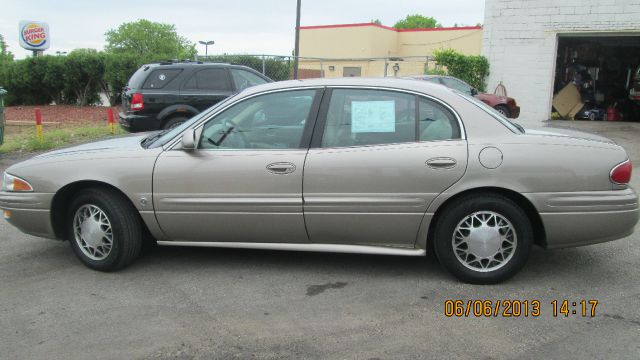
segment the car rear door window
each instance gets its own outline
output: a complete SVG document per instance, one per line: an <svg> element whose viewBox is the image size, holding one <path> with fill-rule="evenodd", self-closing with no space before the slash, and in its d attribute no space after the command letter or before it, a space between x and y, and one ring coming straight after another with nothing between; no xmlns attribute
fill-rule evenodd
<svg viewBox="0 0 640 360"><path fill-rule="evenodd" d="M262 95L251 98L233 106L213 118L204 125L199 147L203 149L297 149L301 146L304 129L311 112L316 90L295 90Z"/></svg>
<svg viewBox="0 0 640 360"><path fill-rule="evenodd" d="M321 143L322 147L344 147L383 144L410 142L416 141L416 122L415 99L414 95L390 91L376 90L334 89L332 95L326 117L325 126Z"/></svg>
<svg viewBox="0 0 640 360"><path fill-rule="evenodd" d="M182 69L158 69L151 72L145 81L143 87L145 89L159 89L163 88L168 84L182 72Z"/></svg>
<svg viewBox="0 0 640 360"><path fill-rule="evenodd" d="M419 102L418 122L419 120L419 141L431 141L457 139L461 138L459 125L454 115L442 105L432 100L420 97Z"/></svg>
<svg viewBox="0 0 640 360"><path fill-rule="evenodd" d="M212 68L198 71L186 82L184 88L191 90L204 90L223 91L227 91L231 89L226 69L222 68Z"/></svg>
<svg viewBox="0 0 640 360"><path fill-rule="evenodd" d="M239 69L231 69L231 74L235 83L237 91L241 91L249 87L257 85L266 83L267 81L261 77L248 71Z"/></svg>

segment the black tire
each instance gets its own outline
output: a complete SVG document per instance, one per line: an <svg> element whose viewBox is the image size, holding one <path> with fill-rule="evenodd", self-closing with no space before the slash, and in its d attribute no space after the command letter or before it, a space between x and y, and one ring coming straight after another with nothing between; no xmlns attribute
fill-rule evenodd
<svg viewBox="0 0 640 360"><path fill-rule="evenodd" d="M163 128L163 130L171 129L180 125L189 119L186 117L172 117L164 123Z"/></svg>
<svg viewBox="0 0 640 360"><path fill-rule="evenodd" d="M444 209L442 215L438 218L434 234L435 239L434 244L436 255L441 263L452 275L465 282L475 284L494 284L507 280L518 272L525 264L528 258L533 240L533 233L532 226L525 212L513 201L503 196L496 194L476 194L455 200ZM481 212L488 212L497 214L510 222L515 233L515 249L510 257L503 258L503 266L493 265L497 269L486 272L470 269L471 264L464 265L462 260L457 257L453 245L456 229L469 215ZM475 262L475 266L479 266L479 262Z"/></svg>
<svg viewBox="0 0 640 360"><path fill-rule="evenodd" d="M76 256L88 267L100 271L113 271L118 270L130 264L139 256L142 247L143 229L140 217L133 205L122 195L114 190L106 188L93 188L83 190L77 194L71 203L67 217L67 227L71 246ZM100 209L106 216L111 225L113 242L110 250L104 259L92 259L81 249L74 231L74 218L78 209L86 205L93 205Z"/></svg>
<svg viewBox="0 0 640 360"><path fill-rule="evenodd" d="M509 108L507 106L503 105L497 105L493 108L497 111L504 115L505 117L510 118L511 118L511 112Z"/></svg>

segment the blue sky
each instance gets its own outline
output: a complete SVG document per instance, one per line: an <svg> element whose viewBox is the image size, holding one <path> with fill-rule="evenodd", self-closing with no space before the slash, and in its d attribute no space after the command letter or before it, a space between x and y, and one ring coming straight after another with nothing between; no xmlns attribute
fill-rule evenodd
<svg viewBox="0 0 640 360"><path fill-rule="evenodd" d="M208 49L210 54L229 53L290 54L293 48L296 0L261 1L255 0L222 1L218 0L171 1L163 0L150 1L138 0L81 1L61 0L50 1L38 0L3 0L0 13L0 34L4 35L10 50L18 59L26 56L30 53L18 46L18 21L23 20L45 21L49 23L51 35L51 47L47 52L69 51L75 48L89 48L102 49L104 44L104 32L123 23L143 18L155 21L175 24L179 34L195 42L199 40L213 40L217 43ZM301 25L314 25L367 22L378 17L384 25L391 25L408 14L416 13L434 17L445 26L462 25L473 25L483 22L484 10L484 0L442 0L438 1L418 0L302 0ZM199 46L198 50L204 54L203 46Z"/></svg>

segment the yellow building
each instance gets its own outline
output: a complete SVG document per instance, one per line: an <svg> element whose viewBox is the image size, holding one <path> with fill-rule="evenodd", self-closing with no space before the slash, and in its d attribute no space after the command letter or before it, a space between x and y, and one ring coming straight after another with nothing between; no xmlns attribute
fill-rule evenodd
<svg viewBox="0 0 640 360"><path fill-rule="evenodd" d="M359 24L348 24L313 26L304 26L300 28L300 63L301 75L307 74L319 76L323 72L325 77L362 76L374 77L379 76L401 76L423 74L426 66L433 68L436 64L429 58L434 50L450 48L467 55L479 55L482 47L482 28L478 26L449 28L415 29L397 29L372 23L361 23Z"/></svg>

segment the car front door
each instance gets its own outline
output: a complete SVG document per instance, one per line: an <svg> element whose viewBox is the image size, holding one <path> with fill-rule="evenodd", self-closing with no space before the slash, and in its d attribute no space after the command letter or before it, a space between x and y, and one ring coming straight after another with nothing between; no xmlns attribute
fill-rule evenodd
<svg viewBox="0 0 640 360"><path fill-rule="evenodd" d="M310 241L316 243L413 247L422 221L429 205L435 197L461 178L466 168L467 158L467 144L459 123L453 112L437 100L395 91L363 89L332 89L325 92L325 98L330 97L330 101L323 106L305 164L304 179L304 214Z"/></svg>
<svg viewBox="0 0 640 360"><path fill-rule="evenodd" d="M220 242L278 242L301 243L308 242L304 223L302 203L302 181L303 167L322 91L317 89L306 89L276 92L255 96L236 103L202 124L196 131L201 133L198 148L192 151L177 149L166 151L160 155L155 167L153 179L153 202L159 224L168 238L175 241Z"/></svg>
<svg viewBox="0 0 640 360"><path fill-rule="evenodd" d="M223 67L214 67L199 70L193 73L184 83L181 89L180 94L181 102L192 106L202 111L230 96L233 92L231 82L227 68Z"/></svg>

